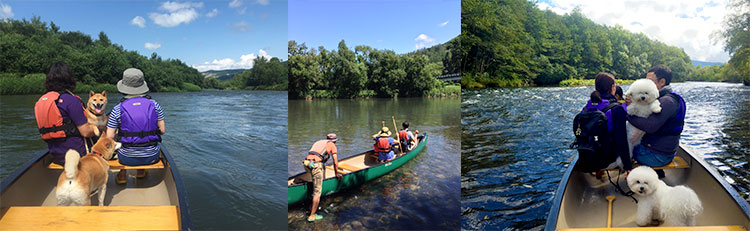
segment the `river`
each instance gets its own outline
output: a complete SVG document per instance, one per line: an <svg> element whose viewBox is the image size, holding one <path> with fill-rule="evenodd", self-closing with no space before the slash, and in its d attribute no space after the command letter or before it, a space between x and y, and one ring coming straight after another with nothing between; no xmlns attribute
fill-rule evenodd
<svg viewBox="0 0 750 231"><path fill-rule="evenodd" d="M574 139L571 126L573 118L585 104L593 86L568 88L552 87L470 90L462 92L462 164L461 168L462 214L461 229L482 229L541 230L545 224L555 191L570 160L577 151L566 148ZM739 84L695 82L672 83L674 89L685 98L687 106L686 125L681 137L681 144L689 146L714 167L748 200L750 189L750 114L750 87Z"/></svg>
<svg viewBox="0 0 750 231"><path fill-rule="evenodd" d="M373 140L371 136L381 129L381 120L393 131L393 122L390 116L394 116L399 129L404 120L411 122L410 129L430 134L426 148L412 160L394 171L361 186L321 198L319 214L324 216L323 220L309 223L305 220L310 211L310 202L306 201L288 208L289 230L331 230L371 229L388 230L421 229L431 230L442 229L457 229L460 223L459 213L460 209L460 174L460 102L459 98L402 98L398 99L347 99L306 101L302 100L289 100L289 137L288 170L289 177L305 170L301 163L313 142L324 138L327 133L336 133L339 138L337 144L340 159L372 149Z"/></svg>
<svg viewBox="0 0 750 231"><path fill-rule="evenodd" d="M202 230L209 229L286 229L284 214L287 202L280 194L285 195L284 183L276 179L283 179L283 154L287 152L287 100L287 93L276 91L227 91L205 90L200 92L182 93L154 93L150 94L163 107L167 132L163 137L163 143L175 160L187 191L194 229ZM4 179L23 164L46 149L46 145L40 138L36 128L33 106L39 95L2 95L0 99L0 161L0 179ZM107 111L119 102L121 94L109 93ZM89 96L81 95L85 100Z"/></svg>

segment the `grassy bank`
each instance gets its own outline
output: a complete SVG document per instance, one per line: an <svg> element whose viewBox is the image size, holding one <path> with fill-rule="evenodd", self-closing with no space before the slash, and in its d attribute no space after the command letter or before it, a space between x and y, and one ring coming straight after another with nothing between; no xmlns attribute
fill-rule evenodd
<svg viewBox="0 0 750 231"><path fill-rule="evenodd" d="M35 94L43 94L47 91L44 87L45 74L39 73L23 75L8 73L2 73L0 76L0 95L12 95ZM85 94L91 91L98 92L105 91L113 93L118 92L116 85L112 84L100 83L89 84L80 82L77 82L76 88L73 92L77 94ZM202 91L201 87L191 83L183 82L181 88L173 87L165 87L157 90L160 92L181 92Z"/></svg>
<svg viewBox="0 0 750 231"><path fill-rule="evenodd" d="M564 80L559 83L560 88L561 87L565 87L584 86L591 86L595 85L595 80L593 79L584 79L580 78L576 79L571 78L571 79ZM619 85L628 85L634 82L635 80L616 79L616 84Z"/></svg>
<svg viewBox="0 0 750 231"><path fill-rule="evenodd" d="M488 73L474 74L468 73L466 74L462 74L461 85L468 89L495 88L503 88L524 87L533 86L533 83L531 81L523 79L507 79L492 77Z"/></svg>
<svg viewBox="0 0 750 231"><path fill-rule="evenodd" d="M444 86L436 87L425 94L425 97L460 97L461 90L461 86L457 85L446 85ZM337 92L330 90L311 90L310 94L305 99L330 99L341 98ZM360 90L354 98L373 98L377 97L376 91L372 90ZM397 96L393 98L398 98Z"/></svg>

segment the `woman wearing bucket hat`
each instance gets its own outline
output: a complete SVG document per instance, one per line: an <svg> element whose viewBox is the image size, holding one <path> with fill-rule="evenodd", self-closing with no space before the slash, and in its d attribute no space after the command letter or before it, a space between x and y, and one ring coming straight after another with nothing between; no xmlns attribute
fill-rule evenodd
<svg viewBox="0 0 750 231"><path fill-rule="evenodd" d="M378 153L378 162L385 162L391 160L395 158L395 153L391 149L394 142L394 139L390 137L391 133L387 127L382 127L380 131L373 136L375 143L373 146L375 152Z"/></svg>
<svg viewBox="0 0 750 231"><path fill-rule="evenodd" d="M65 62L56 62L49 67L46 71L45 87L48 92L39 99L35 106L35 115L42 138L47 142L49 151L53 157L52 161L58 164L64 165L65 159L65 153L70 149L76 150L79 154L86 154L83 137L92 137L98 135L98 129L93 125L89 124L84 112L83 104L80 98L71 92L76 88L76 81L71 68Z"/></svg>
<svg viewBox="0 0 750 231"><path fill-rule="evenodd" d="M335 143L338 139L336 134L332 133L327 134L326 139L315 142L312 146L306 158L303 162L306 171L311 174L313 186L313 198L312 202L311 213L307 220L307 221L311 222L322 219L322 216L316 214L317 209L322 191L322 187L323 179L325 179L325 172L324 165L331 156L333 158L334 170L336 177L340 180L342 176L338 171L337 149Z"/></svg>
<svg viewBox="0 0 750 231"><path fill-rule="evenodd" d="M165 129L164 114L159 104L148 95L146 94L149 90L145 81L143 72L135 68L128 68L123 73L123 78L117 84L118 91L122 93L125 97L111 111L107 125L107 136L113 138L122 143L122 147L118 152L118 159L121 164L129 166L148 165L157 162L160 156L160 149L161 135L165 133ZM126 183L126 170L122 169L118 174L115 180L117 184L122 184ZM136 177L141 178L146 176L146 170L138 170ZM115 131L117 131L117 138L115 138Z"/></svg>

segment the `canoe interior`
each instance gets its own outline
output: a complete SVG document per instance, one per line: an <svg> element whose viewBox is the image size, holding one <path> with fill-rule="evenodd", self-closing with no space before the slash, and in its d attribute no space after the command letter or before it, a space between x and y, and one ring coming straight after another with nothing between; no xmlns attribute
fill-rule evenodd
<svg viewBox="0 0 750 231"><path fill-rule="evenodd" d="M150 169L145 179L135 179L135 170L128 170L128 181L126 185L117 185L114 181L115 174L120 170L110 170L104 202L104 206L136 206L159 205L174 205L179 207L179 199L176 185L171 169L171 163L166 162L164 169ZM63 170L48 169L46 166L51 162L51 155L44 154L14 181L6 186L0 194L0 209L5 210L12 206L57 206L55 191L58 178ZM91 205L98 205L98 196L92 196Z"/></svg>
<svg viewBox="0 0 750 231"><path fill-rule="evenodd" d="M608 203L604 196L613 195L617 196L613 203L612 217L612 227L638 227L635 223L635 217L637 205L632 199L616 192L614 188L609 182L606 173L601 181L591 174L571 171L560 202L555 229L572 228L597 228L606 227ZM746 229L750 229L750 218L747 211L747 204L742 198L736 199L737 193L721 179L716 179L707 168L711 168L705 162L694 157L684 149L680 148L677 154L689 162L691 168L679 169L665 169L666 177L662 179L669 186L684 185L694 190L702 202L704 210L696 219L696 226L718 226L737 225L742 226ZM620 187L626 191L630 191L623 176L619 180ZM616 181L617 171L611 172L612 180ZM727 191L722 185L722 182L728 186L731 191ZM554 214L550 214L550 219L555 219Z"/></svg>

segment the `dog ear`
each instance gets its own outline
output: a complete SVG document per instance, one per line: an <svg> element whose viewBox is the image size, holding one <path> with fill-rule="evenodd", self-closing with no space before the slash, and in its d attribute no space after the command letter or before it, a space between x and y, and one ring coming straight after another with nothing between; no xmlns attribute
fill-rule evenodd
<svg viewBox="0 0 750 231"><path fill-rule="evenodd" d="M103 90L101 94L105 97L106 97L106 89L104 92Z"/></svg>
<svg viewBox="0 0 750 231"><path fill-rule="evenodd" d="M94 94L93 90L90 90L89 95L89 97L92 97L95 93Z"/></svg>

